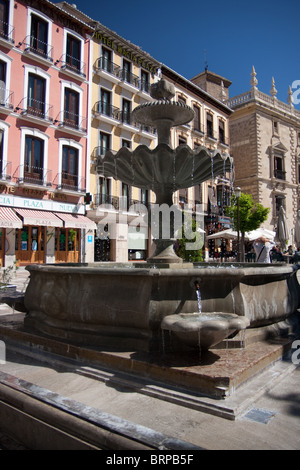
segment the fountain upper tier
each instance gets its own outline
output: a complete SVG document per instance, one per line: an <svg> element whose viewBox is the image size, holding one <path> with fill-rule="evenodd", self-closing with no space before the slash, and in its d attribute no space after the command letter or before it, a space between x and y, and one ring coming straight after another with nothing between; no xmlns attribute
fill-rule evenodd
<svg viewBox="0 0 300 470"><path fill-rule="evenodd" d="M210 179L212 175L217 176L231 170L233 160L228 154L217 151L212 152L204 146L200 146L193 150L188 145L179 145L176 149L172 149L169 144L171 127L186 124L194 118L194 112L188 105L170 100L175 94L174 85L163 79L151 86L151 96L157 100L153 102L141 105L133 110L132 115L134 120L144 125L156 127L158 135L158 146L153 150L144 145L140 145L133 152L123 146L116 154L111 151L107 151L104 157L98 161L98 172L107 176L111 176L127 184L144 189L151 189L157 194L157 202L164 202L172 204L171 194L179 189L194 186Z"/></svg>

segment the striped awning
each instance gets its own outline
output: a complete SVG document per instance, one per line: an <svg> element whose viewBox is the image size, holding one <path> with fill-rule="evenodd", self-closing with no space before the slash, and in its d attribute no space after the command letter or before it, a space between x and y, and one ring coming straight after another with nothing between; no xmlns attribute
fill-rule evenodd
<svg viewBox="0 0 300 470"><path fill-rule="evenodd" d="M15 208L15 210L20 217L22 217L24 225L43 226L52 227L63 227L63 221L59 218L52 212L38 210L24 209L19 209Z"/></svg>
<svg viewBox="0 0 300 470"><path fill-rule="evenodd" d="M22 228L22 222L20 219L13 210L13 209L6 207L0 207L0 227L5 228Z"/></svg>
<svg viewBox="0 0 300 470"><path fill-rule="evenodd" d="M65 229L66 228L70 228L87 229L94 230L97 228L95 222L94 222L87 217L83 215L78 214L58 213L54 213L63 221Z"/></svg>

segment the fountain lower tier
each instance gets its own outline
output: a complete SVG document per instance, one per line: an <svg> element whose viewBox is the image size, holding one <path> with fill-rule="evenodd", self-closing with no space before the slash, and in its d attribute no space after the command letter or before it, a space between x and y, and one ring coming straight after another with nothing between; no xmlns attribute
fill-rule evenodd
<svg viewBox="0 0 300 470"><path fill-rule="evenodd" d="M102 265L31 265L26 268L30 273L30 282L25 295L25 304L27 312L25 324L53 337L77 342L83 345L104 345L117 348L126 348L131 350L158 351L162 349L162 320L170 315L194 312L198 310L198 302L194 283L198 283L201 293L202 311L206 313L213 312L231 313L248 319L250 328L276 323L294 313L300 305L299 284L297 278L298 266L292 265L275 266L271 265L254 266L244 265L214 267L199 265L183 265L157 269L145 263L121 266L113 263Z"/></svg>

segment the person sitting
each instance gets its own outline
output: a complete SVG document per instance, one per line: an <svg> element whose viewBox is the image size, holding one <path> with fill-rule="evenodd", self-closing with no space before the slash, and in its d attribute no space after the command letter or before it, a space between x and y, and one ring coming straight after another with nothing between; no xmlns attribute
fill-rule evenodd
<svg viewBox="0 0 300 470"><path fill-rule="evenodd" d="M278 261L282 262L284 261L284 257L282 252L279 246L277 245L273 247L271 251L271 259L275 261Z"/></svg>

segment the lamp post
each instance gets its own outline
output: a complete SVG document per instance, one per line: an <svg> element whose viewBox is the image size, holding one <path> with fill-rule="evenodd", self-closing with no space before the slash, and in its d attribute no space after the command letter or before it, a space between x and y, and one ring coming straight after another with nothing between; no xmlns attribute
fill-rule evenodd
<svg viewBox="0 0 300 470"><path fill-rule="evenodd" d="M235 195L237 202L237 232L238 236L237 243L238 248L237 255L237 260L239 263L240 259L240 229L239 210L239 200L241 196L242 192L240 187L237 187L235 190Z"/></svg>

